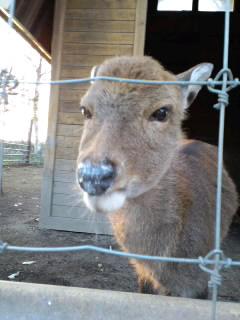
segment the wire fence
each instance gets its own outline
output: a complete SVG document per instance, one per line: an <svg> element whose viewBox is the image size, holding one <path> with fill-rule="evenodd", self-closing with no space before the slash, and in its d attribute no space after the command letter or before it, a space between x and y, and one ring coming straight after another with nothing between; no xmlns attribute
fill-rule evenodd
<svg viewBox="0 0 240 320"><path fill-rule="evenodd" d="M0 242L0 253L9 252L58 253L88 251L93 251L128 258L133 258L139 260L149 260L161 263L195 264L210 275L210 279L209 284L212 288L212 307L211 320L217 320L217 306L218 288L221 283L221 272L222 268L233 267L240 267L240 261L234 261L230 258L226 258L221 248L221 217L222 195L222 181L223 159L224 132L225 114L225 108L227 107L229 98L228 92L234 88L240 86L240 80L237 78L234 79L232 72L228 67L229 43L230 7L230 1L226 0L226 6L224 24L224 39L223 62L223 67L218 73L215 78L207 81L155 81L127 79L112 77L93 77L82 79L61 80L46 82L38 82L38 84L57 85L85 84L94 81L110 81L122 83L129 83L137 85L177 85L181 86L190 85L206 85L209 91L216 94L218 98L218 102L214 107L218 109L220 114L219 127L218 150L218 163L217 182L216 205L215 232L215 248L204 257L198 257L190 259L173 257L150 256L131 253L127 253L109 249L87 245L83 246L57 247L26 247L14 246L4 242ZM0 83L1 93L6 95L9 87L19 84L36 84L36 82L30 81L17 81L10 78ZM12 0L9 18L9 26L12 26L13 16L15 4L15 0Z"/></svg>
<svg viewBox="0 0 240 320"><path fill-rule="evenodd" d="M3 144L3 165L25 165L23 164L30 165L42 165L43 163L43 147L41 146L37 152L34 150L34 146L25 143L5 142Z"/></svg>

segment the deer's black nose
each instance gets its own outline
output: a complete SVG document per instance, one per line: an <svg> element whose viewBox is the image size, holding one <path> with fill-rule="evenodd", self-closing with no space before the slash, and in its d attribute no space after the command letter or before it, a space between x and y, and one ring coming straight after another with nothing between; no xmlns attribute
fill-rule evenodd
<svg viewBox="0 0 240 320"><path fill-rule="evenodd" d="M89 160L86 160L79 165L77 174L78 176L78 182L82 189L90 195L94 196L98 196L103 194L112 184L116 175L116 167L110 160L106 159L98 163L94 163Z"/></svg>

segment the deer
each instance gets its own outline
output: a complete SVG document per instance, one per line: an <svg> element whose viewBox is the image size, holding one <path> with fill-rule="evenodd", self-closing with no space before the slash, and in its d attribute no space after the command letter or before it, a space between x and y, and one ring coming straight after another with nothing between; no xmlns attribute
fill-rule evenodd
<svg viewBox="0 0 240 320"><path fill-rule="evenodd" d="M84 119L83 129L76 166L77 183L80 188L85 205L92 211L108 216L117 242L123 251L145 255L192 258L206 255L214 246L215 204L217 165L217 148L204 142L187 139L182 128L182 122L186 117L187 109L192 103L201 89L201 85L144 85L100 80L93 82L81 100L80 109ZM198 265L185 265L170 263L162 263L132 259L131 263L137 275L140 292L144 293L196 298L206 295L208 275L201 270ZM159 62L148 56L121 56L108 59L94 69L95 75L99 77L103 76L158 81L206 81L210 76L214 66L210 63L201 63L180 74L176 75L166 70ZM222 240L226 237L234 214L238 206L238 196L234 184L224 167L223 172L222 203Z"/></svg>

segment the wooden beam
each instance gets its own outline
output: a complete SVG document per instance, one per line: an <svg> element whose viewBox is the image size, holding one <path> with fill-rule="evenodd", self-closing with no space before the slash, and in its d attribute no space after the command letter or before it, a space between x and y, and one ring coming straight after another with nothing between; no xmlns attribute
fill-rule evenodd
<svg viewBox="0 0 240 320"><path fill-rule="evenodd" d="M51 56L41 45L32 35L16 18L14 18L13 23L13 28L29 43L32 47L38 51L40 55L44 58L50 63L51 63ZM7 23L9 15L7 11L6 11L2 8L0 8L0 15Z"/></svg>
<svg viewBox="0 0 240 320"><path fill-rule="evenodd" d="M47 223L51 214L52 199L53 187L53 179L55 163L56 136L57 126L58 111L59 99L59 86L51 86L50 103L48 123L48 135L46 145L45 163L43 175L42 191L41 196L41 206L40 223L40 227L47 227ZM62 57L62 51L63 35L64 25L66 6L66 0L58 0L58 4L55 8L54 21L54 25L52 49L52 79L56 80L60 78L61 63Z"/></svg>
<svg viewBox="0 0 240 320"><path fill-rule="evenodd" d="M146 0L137 0L136 14L135 25L135 29L134 46L134 50L133 54L136 55L144 55L145 39L146 27L147 11L147 7L148 1Z"/></svg>

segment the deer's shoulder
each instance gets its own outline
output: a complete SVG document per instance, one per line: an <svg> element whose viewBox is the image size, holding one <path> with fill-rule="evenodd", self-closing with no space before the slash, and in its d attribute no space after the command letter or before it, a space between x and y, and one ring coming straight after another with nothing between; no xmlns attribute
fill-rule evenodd
<svg viewBox="0 0 240 320"><path fill-rule="evenodd" d="M187 140L183 140L178 150L180 157L188 158L189 160L192 159L200 160L198 161L203 161L208 159L213 161L217 161L217 147L201 141L195 140L190 140L185 139Z"/></svg>
<svg viewBox="0 0 240 320"><path fill-rule="evenodd" d="M198 176L202 176L208 177L207 179L215 178L217 171L217 148L207 143L195 140L183 140L181 144L178 149L177 156L174 163L173 170L177 176L182 177L191 177L193 178Z"/></svg>

